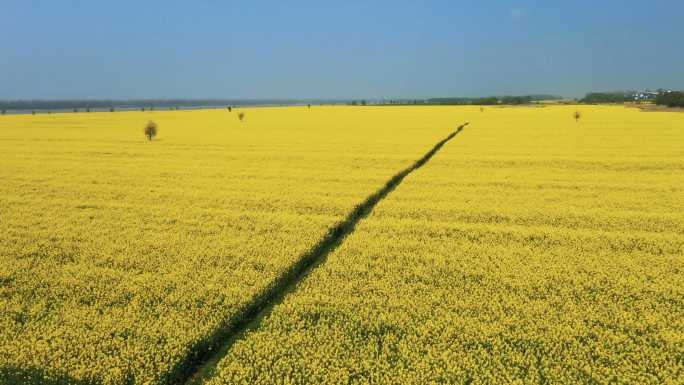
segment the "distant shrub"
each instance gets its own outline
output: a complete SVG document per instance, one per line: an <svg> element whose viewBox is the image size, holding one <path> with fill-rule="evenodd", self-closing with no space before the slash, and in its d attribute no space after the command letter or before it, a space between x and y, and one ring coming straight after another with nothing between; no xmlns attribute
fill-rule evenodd
<svg viewBox="0 0 684 385"><path fill-rule="evenodd" d="M86 108L86 112L89 113L90 112L90 108Z"/></svg>
<svg viewBox="0 0 684 385"><path fill-rule="evenodd" d="M659 105L665 105L669 107L684 107L684 92L667 92L665 93L660 93L656 98L655 104Z"/></svg>
<svg viewBox="0 0 684 385"><path fill-rule="evenodd" d="M229 112L233 111L232 110L232 107L230 106L228 106L226 107Z"/></svg>
<svg viewBox="0 0 684 385"><path fill-rule="evenodd" d="M608 103L623 103L631 101L632 97L631 93L627 92L593 92L591 93L587 93L585 97L580 100L581 103L591 104Z"/></svg>
<svg viewBox="0 0 684 385"><path fill-rule="evenodd" d="M245 114L242 112L241 111L238 115L239 120L242 122L244 118Z"/></svg>
<svg viewBox="0 0 684 385"><path fill-rule="evenodd" d="M145 136L149 139L147 140L150 141L157 135L158 130L157 125L153 121L149 121L145 127L144 132Z"/></svg>
<svg viewBox="0 0 684 385"><path fill-rule="evenodd" d="M34 109L32 112L32 115L36 115L36 111Z"/></svg>
<svg viewBox="0 0 684 385"><path fill-rule="evenodd" d="M74 108L73 111L73 113L77 113L78 111L78 109Z"/></svg>
<svg viewBox="0 0 684 385"><path fill-rule="evenodd" d="M579 111L575 111L574 115L574 119L575 119L577 123L581 117L581 113Z"/></svg>
<svg viewBox="0 0 684 385"><path fill-rule="evenodd" d="M141 107L141 111L144 112L145 110L145 108L143 107Z"/></svg>
<svg viewBox="0 0 684 385"><path fill-rule="evenodd" d="M110 110L110 112L114 112L115 111L114 107L111 107Z"/></svg>
<svg viewBox="0 0 684 385"><path fill-rule="evenodd" d="M4 109L0 111L1 116L2 115L5 115L6 113L6 109L5 111Z"/></svg>
<svg viewBox="0 0 684 385"><path fill-rule="evenodd" d="M504 96L500 98L500 103L502 104L511 105L515 105L530 104L533 100L534 99L530 96Z"/></svg>
<svg viewBox="0 0 684 385"><path fill-rule="evenodd" d="M478 99L474 101L474 104L487 105L495 105L499 104L499 99L496 97L484 97Z"/></svg>

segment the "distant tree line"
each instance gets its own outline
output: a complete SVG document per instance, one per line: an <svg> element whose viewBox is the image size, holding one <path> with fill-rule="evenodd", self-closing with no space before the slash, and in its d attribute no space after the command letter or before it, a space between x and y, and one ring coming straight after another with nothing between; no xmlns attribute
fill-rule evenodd
<svg viewBox="0 0 684 385"><path fill-rule="evenodd" d="M579 101L582 103L592 104L615 103L623 103L633 101L633 92L593 92L588 94Z"/></svg>
<svg viewBox="0 0 684 385"><path fill-rule="evenodd" d="M330 104L345 103L349 100L339 99L242 99L155 99L91 100L85 99L81 100L74 99L70 100L0 100L0 110L70 110L84 110L88 109L110 111L114 108L131 109L143 109L151 110L155 108L189 108L210 107L225 108L226 105L235 106L278 105L304 105L313 103L320 104Z"/></svg>
<svg viewBox="0 0 684 385"><path fill-rule="evenodd" d="M495 105L499 104L510 105L517 105L528 104L542 100L559 100L563 97L552 95L523 95L519 96L495 96L474 98L470 97L458 97L436 98L427 99L427 104L467 105Z"/></svg>
<svg viewBox="0 0 684 385"><path fill-rule="evenodd" d="M473 97L445 97L421 99L389 99L368 101L364 100L352 100L346 103L349 105L495 105L499 104L508 105L528 104L537 102L543 100L562 100L562 96L541 94L535 94L531 95L509 96Z"/></svg>
<svg viewBox="0 0 684 385"><path fill-rule="evenodd" d="M655 103L658 105L665 105L671 107L684 107L684 92L674 92L660 93L656 98Z"/></svg>
<svg viewBox="0 0 684 385"><path fill-rule="evenodd" d="M611 103L620 104L628 102L639 102L645 99L653 101L658 105L666 105L672 107L684 107L684 92L680 91L674 91L659 89L654 92L648 91L644 92L630 91L604 92L594 92L586 94L584 98L580 99L580 103L595 104L600 104ZM648 98L644 98L645 94Z"/></svg>

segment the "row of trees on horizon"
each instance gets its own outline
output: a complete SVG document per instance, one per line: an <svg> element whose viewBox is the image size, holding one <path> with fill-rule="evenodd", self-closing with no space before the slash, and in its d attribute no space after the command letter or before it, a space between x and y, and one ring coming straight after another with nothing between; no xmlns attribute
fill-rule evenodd
<svg viewBox="0 0 684 385"><path fill-rule="evenodd" d="M582 103L593 104L600 104L611 103L615 104L639 102L652 102L658 105L673 107L684 107L684 91L676 91L659 89L655 91L626 91L604 92L595 92L589 93L583 98L578 101Z"/></svg>
<svg viewBox="0 0 684 385"><path fill-rule="evenodd" d="M223 108L227 106L245 106L268 105L276 106L295 105L329 104L366 105L520 105L537 103L544 100L552 100L569 103L595 104L641 102L652 102L658 105L673 107L684 107L684 91L659 90L654 92L648 91L590 92L583 99L566 100L559 96L553 95L494 96L486 97L449 97L418 99L393 99L369 101L365 100L319 99L300 100L294 99L233 100L227 99L146 99L122 100L0 100L0 113L13 110L18 111L60 110L77 112L81 110L88 113L92 109L113 112L117 109L138 109L143 110L168 109L172 110L207 107Z"/></svg>
<svg viewBox="0 0 684 385"><path fill-rule="evenodd" d="M287 105L305 105L313 102L330 104L335 103L345 103L349 100L335 99L253 99L120 99L77 99L51 100L35 99L33 100L0 100L0 110L70 110L77 109L81 110L92 109L104 110L119 109L167 109L211 107L222 108L226 106Z"/></svg>

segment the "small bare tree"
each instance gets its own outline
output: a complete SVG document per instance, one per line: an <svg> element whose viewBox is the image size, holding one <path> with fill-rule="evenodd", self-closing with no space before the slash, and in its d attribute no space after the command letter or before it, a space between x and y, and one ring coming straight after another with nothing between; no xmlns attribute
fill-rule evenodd
<svg viewBox="0 0 684 385"><path fill-rule="evenodd" d="M238 115L239 120L242 122L244 118L245 114L242 112L241 111Z"/></svg>
<svg viewBox="0 0 684 385"><path fill-rule="evenodd" d="M581 113L579 111L575 111L574 116L574 117L576 121L577 123L581 117Z"/></svg>
<svg viewBox="0 0 684 385"><path fill-rule="evenodd" d="M147 140L150 141L157 135L157 125L153 121L149 121L145 127L144 132L145 136L149 139Z"/></svg>

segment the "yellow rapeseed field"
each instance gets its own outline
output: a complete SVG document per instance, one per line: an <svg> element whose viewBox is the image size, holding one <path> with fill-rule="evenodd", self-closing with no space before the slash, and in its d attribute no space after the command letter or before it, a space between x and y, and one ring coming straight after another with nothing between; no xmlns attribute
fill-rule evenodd
<svg viewBox="0 0 684 385"><path fill-rule="evenodd" d="M684 113L647 113L621 107L593 106L538 108L448 108L473 123L445 147L424 167L412 174L371 213L341 245L258 324L237 341L208 378L208 385L237 384L668 384L684 384ZM578 107L582 115L578 123L573 116ZM416 108L432 115L437 110Z"/></svg>
<svg viewBox="0 0 684 385"><path fill-rule="evenodd" d="M0 116L0 357L0 383L47 383L162 384L174 379L192 353L321 238L325 232L400 169L409 165L464 120L460 110L447 108L416 109L406 108L297 107L191 111L40 114ZM157 123L158 135L149 142L142 131L149 120ZM236 114L245 113L242 123Z"/></svg>

